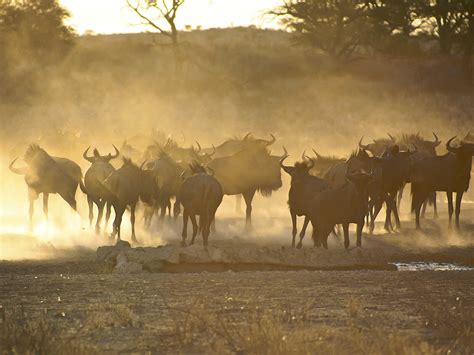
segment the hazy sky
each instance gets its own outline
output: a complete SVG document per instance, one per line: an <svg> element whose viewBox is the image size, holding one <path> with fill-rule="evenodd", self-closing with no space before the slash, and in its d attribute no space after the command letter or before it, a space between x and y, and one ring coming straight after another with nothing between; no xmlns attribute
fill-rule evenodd
<svg viewBox="0 0 474 355"><path fill-rule="evenodd" d="M177 25L182 30L186 25L197 26L203 26L201 28L255 25L261 27L277 27L274 21L267 17L262 16L265 11L279 5L282 0L187 0L178 13ZM72 17L70 22L80 34L87 30L91 30L98 33L117 33L146 31L149 27L137 26L139 19L125 7L125 0L60 0L61 4L70 10Z"/></svg>

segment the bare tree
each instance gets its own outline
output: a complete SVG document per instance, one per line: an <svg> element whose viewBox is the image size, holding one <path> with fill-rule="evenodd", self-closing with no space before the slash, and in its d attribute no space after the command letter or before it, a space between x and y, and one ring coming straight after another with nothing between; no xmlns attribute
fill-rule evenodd
<svg viewBox="0 0 474 355"><path fill-rule="evenodd" d="M185 1L186 0L126 0L128 7L142 20L142 24L152 27L161 34L169 38L174 46L178 44L178 33L175 22L178 10ZM165 24L168 28L164 28Z"/></svg>

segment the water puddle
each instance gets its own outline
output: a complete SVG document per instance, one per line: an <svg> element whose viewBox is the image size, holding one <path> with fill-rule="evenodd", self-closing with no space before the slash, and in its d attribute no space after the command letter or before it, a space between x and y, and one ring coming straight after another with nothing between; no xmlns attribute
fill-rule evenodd
<svg viewBox="0 0 474 355"><path fill-rule="evenodd" d="M409 263L392 263L396 266L398 271L474 271L474 267L460 265L449 263L424 262L411 262Z"/></svg>

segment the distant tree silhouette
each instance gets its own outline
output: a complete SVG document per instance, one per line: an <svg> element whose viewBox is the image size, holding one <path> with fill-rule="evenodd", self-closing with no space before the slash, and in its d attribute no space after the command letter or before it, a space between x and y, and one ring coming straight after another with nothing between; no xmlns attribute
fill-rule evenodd
<svg viewBox="0 0 474 355"><path fill-rule="evenodd" d="M24 97L27 90L33 90L32 80L35 75L62 60L73 45L74 33L71 27L67 26L65 22L69 17L69 12L59 5L58 0L0 0L0 83L0 93L9 98L13 96Z"/></svg>
<svg viewBox="0 0 474 355"><path fill-rule="evenodd" d="M368 37L366 32L371 30L367 16L367 6L365 1L359 0L285 0L283 4L269 13L281 17L282 24L299 34L300 39L325 52L332 57L341 60L345 60L352 59L357 53L357 49L366 44Z"/></svg>
<svg viewBox="0 0 474 355"><path fill-rule="evenodd" d="M161 34L169 38L174 46L178 44L178 33L175 22L178 10L185 1L186 0L126 0L128 7L142 20L142 24L149 26L156 30Z"/></svg>

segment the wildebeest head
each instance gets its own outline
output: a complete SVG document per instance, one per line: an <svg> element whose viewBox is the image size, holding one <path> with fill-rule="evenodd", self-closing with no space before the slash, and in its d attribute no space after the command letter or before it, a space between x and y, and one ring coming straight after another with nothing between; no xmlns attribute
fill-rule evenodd
<svg viewBox="0 0 474 355"><path fill-rule="evenodd" d="M297 162L292 166L285 166L283 163L288 156L285 148L285 154L280 160L280 166L285 172L291 176L292 180L298 179L309 175L310 170L314 167L315 163L313 159L306 156L304 152L302 156L303 160L302 162Z"/></svg>
<svg viewBox="0 0 474 355"><path fill-rule="evenodd" d="M91 163L100 162L110 163L110 160L115 159L120 155L119 151L115 145L113 145L115 152L114 154L110 153L102 156L96 148L93 150L93 154L94 155L90 156L87 155L90 148L89 146L86 150L85 150L83 154L83 158Z"/></svg>
<svg viewBox="0 0 474 355"><path fill-rule="evenodd" d="M399 143L403 148L408 149L412 149L409 147L416 147L416 150L426 152L433 156L436 155L436 149L440 144L441 142L435 132L433 132L434 140L432 141L427 140L421 137L419 133L413 134L404 134L401 139Z"/></svg>
<svg viewBox="0 0 474 355"><path fill-rule="evenodd" d="M136 166L129 158L123 158L124 166L128 166L132 171L136 171L132 174L135 174L137 180L138 194L142 202L149 205L153 203L154 199L158 193L158 189L157 185L155 181L155 176L152 170L145 170L146 161L143 162L140 167Z"/></svg>
<svg viewBox="0 0 474 355"><path fill-rule="evenodd" d="M372 172L368 173L365 171L358 171L360 172L355 172L346 174L346 180L351 183L355 186L357 190L365 194L367 190L369 185L374 181L374 173Z"/></svg>
<svg viewBox="0 0 474 355"><path fill-rule="evenodd" d="M474 155L474 143L466 143L463 141L461 141L458 147L452 147L451 142L457 137L451 137L446 144L446 148L449 152L458 156L470 156Z"/></svg>
<svg viewBox="0 0 474 355"><path fill-rule="evenodd" d="M363 138L362 136L359 142L359 148L365 151L369 151L371 153L375 156L381 156L386 150L388 148L392 146L396 143L396 139L392 135L388 134L389 138L382 138L373 140L373 143L371 143L366 145L362 144Z"/></svg>
<svg viewBox="0 0 474 355"><path fill-rule="evenodd" d="M370 157L366 150L359 148L356 152L352 153L352 154L346 163L347 171L346 175L351 175L358 172L363 171L367 172L372 170L372 157Z"/></svg>

